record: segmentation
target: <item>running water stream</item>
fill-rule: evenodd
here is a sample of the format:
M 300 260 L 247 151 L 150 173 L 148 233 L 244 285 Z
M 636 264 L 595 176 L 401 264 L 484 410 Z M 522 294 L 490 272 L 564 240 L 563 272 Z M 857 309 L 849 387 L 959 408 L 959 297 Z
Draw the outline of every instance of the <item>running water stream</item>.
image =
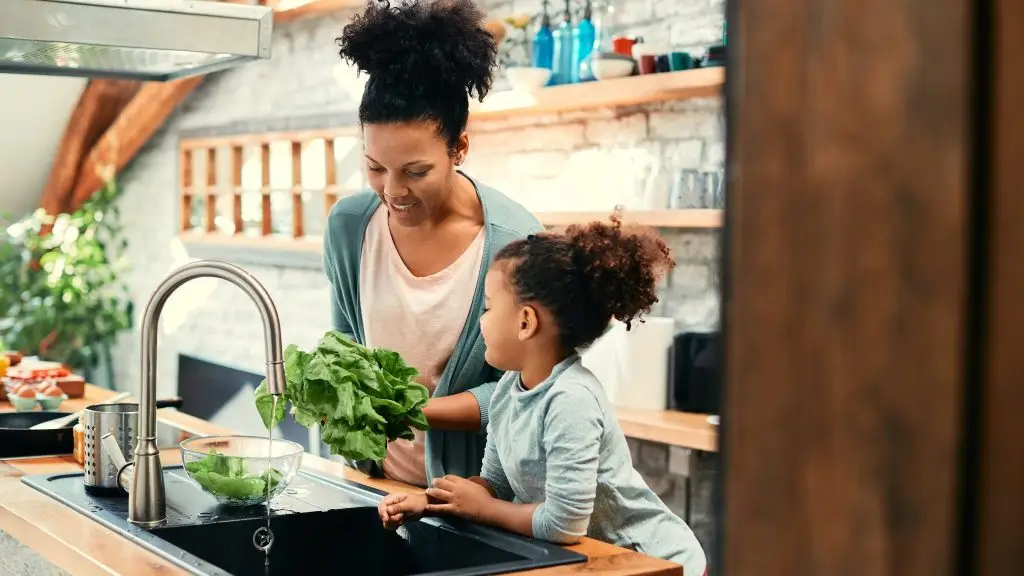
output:
M 267 494 L 265 503 L 266 515 L 266 526 L 258 528 L 253 536 L 253 541 L 255 548 L 265 553 L 265 574 L 269 576 L 270 566 L 270 561 L 269 554 L 274 540 L 274 536 L 270 526 L 271 516 L 271 480 L 274 476 L 272 472 L 273 468 L 273 447 L 272 430 L 272 426 L 267 430 L 268 450 L 268 461 L 267 468 L 264 474 L 266 481 L 266 488 Z M 273 395 L 271 414 L 276 414 L 276 407 L 280 399 L 280 395 Z

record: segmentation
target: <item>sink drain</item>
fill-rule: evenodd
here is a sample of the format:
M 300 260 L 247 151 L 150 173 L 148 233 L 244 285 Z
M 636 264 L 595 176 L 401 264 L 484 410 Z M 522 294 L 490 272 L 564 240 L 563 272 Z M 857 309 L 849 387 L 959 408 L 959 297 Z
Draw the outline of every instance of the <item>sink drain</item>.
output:
M 253 538 L 253 543 L 256 549 L 263 552 L 268 552 L 272 545 L 274 540 L 273 532 L 266 526 L 258 528 L 254 533 Z

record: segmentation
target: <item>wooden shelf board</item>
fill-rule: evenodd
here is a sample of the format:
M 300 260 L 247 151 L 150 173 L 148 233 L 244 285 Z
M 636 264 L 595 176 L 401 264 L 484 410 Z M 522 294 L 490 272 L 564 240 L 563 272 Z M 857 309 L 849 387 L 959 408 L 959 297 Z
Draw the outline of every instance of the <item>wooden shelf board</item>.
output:
M 283 249 L 310 252 L 320 252 L 322 248 L 322 241 L 319 237 L 291 238 L 283 235 L 261 236 L 208 233 L 201 230 L 190 230 L 179 235 L 180 240 L 186 244 L 196 244 L 245 247 L 257 249 Z M 698 209 L 692 210 L 637 211 L 623 213 L 623 222 L 659 228 L 696 229 L 708 229 L 720 227 L 722 222 L 722 210 Z M 543 225 L 553 227 L 562 227 L 574 224 L 583 224 L 593 221 L 607 222 L 611 212 L 546 212 L 535 214 Z
M 708 415 L 682 412 L 672 410 L 660 411 L 642 410 L 617 407 L 616 412 L 620 426 L 627 437 L 642 440 L 675 446 L 717 453 L 718 447 L 718 428 L 707 421 Z
M 184 244 L 223 246 L 235 246 L 259 249 L 281 249 L 305 252 L 322 252 L 322 239 L 313 237 L 301 238 L 292 238 L 280 235 L 264 236 L 232 235 L 191 230 L 180 234 L 179 237 Z
M 722 211 L 714 209 L 693 209 L 685 210 L 624 211 L 622 217 L 624 223 L 628 223 L 660 228 L 693 228 L 700 229 L 721 227 L 723 219 Z M 593 221 L 608 222 L 612 211 L 607 212 L 540 212 L 534 214 L 543 225 L 556 227 L 587 223 Z
M 515 115 L 549 113 L 586 109 L 630 106 L 664 101 L 717 96 L 721 94 L 725 76 L 724 67 L 711 68 L 635 76 L 623 78 L 543 88 L 533 92 L 509 90 L 492 93 L 481 103 L 475 101 L 471 102 L 471 120 L 483 120 Z

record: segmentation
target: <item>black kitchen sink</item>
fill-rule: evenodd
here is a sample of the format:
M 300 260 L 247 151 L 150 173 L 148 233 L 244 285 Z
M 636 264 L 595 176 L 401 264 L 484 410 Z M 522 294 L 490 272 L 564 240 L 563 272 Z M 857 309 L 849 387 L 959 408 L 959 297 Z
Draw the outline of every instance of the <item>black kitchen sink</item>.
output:
M 266 524 L 265 507 L 223 507 L 190 481 L 180 466 L 164 469 L 168 519 L 162 527 L 144 530 L 127 523 L 127 497 L 97 497 L 85 493 L 81 474 L 25 476 L 22 481 L 192 573 L 205 576 L 298 574 L 310 572 L 376 576 L 484 576 L 582 562 L 586 557 L 557 546 L 454 519 L 428 519 L 408 524 L 397 530 L 384 529 L 377 515 L 376 504 L 384 493 L 359 484 L 302 471 L 282 494 L 274 499 L 271 522 L 274 539 L 266 566 L 267 556 L 253 545 L 254 532 Z
M 336 573 L 399 576 L 415 574 L 490 574 L 499 566 L 523 560 L 522 556 L 511 551 L 459 533 L 452 529 L 418 522 L 401 528 L 399 532 L 383 528 L 374 508 L 355 508 L 281 516 L 272 520 L 274 539 L 269 558 L 269 575 L 307 573 L 331 574 Z M 153 530 L 153 534 L 190 553 L 233 574 L 258 574 L 265 570 L 265 554 L 253 546 L 229 547 L 224 542 L 250 542 L 255 531 L 266 524 L 262 518 L 211 524 L 173 527 Z M 485 570 L 473 570 L 482 567 L 490 567 Z

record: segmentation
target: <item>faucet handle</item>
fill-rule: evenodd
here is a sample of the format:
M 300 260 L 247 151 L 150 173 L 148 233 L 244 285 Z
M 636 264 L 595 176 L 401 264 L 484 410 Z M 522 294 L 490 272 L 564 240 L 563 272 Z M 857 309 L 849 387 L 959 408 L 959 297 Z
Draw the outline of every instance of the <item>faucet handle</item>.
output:
M 134 463 L 126 461 L 120 446 L 112 434 L 108 432 L 101 439 L 103 451 L 108 454 L 110 458 L 118 469 L 117 476 L 117 482 L 118 488 L 126 494 L 130 493 L 131 483 L 131 476 L 130 471 Z

